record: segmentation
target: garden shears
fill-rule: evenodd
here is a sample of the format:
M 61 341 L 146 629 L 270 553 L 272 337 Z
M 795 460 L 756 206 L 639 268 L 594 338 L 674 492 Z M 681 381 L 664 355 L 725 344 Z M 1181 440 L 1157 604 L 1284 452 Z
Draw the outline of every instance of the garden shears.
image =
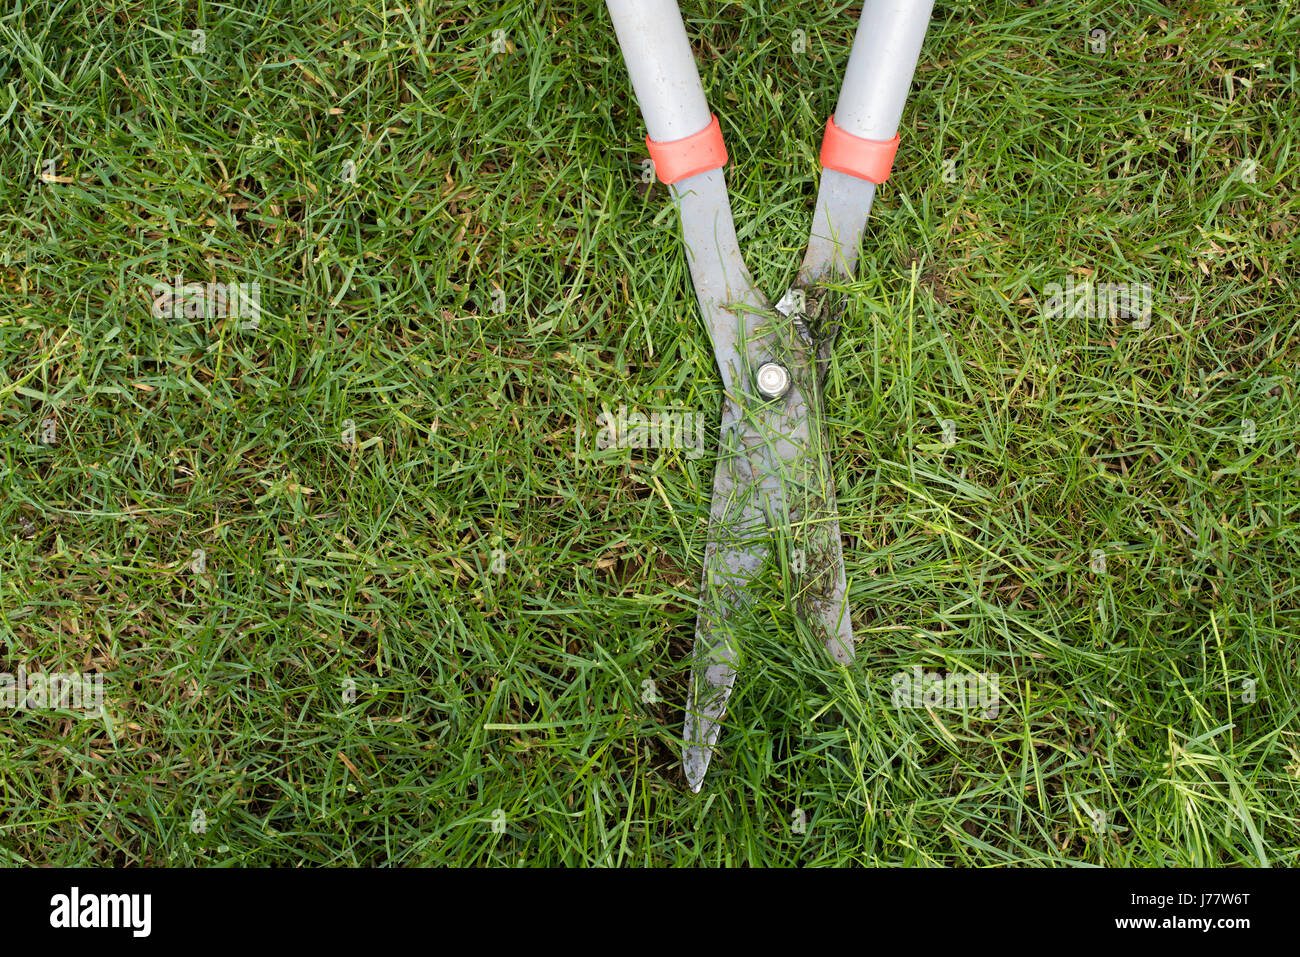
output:
M 680 218 L 691 277 L 712 343 L 724 394 L 684 732 L 683 769 L 692 791 L 699 791 L 720 734 L 737 667 L 747 616 L 752 616 L 762 569 L 774 560 L 797 585 L 793 597 L 798 615 L 816 632 L 837 664 L 853 661 L 854 643 L 833 478 L 822 429 L 822 389 L 844 302 L 827 285 L 851 279 L 876 187 L 888 178 L 899 140 L 897 129 L 934 0 L 867 0 L 862 12 L 835 112 L 827 121 L 820 156 L 823 169 L 805 258 L 794 282 L 773 306 L 755 287 L 740 252 L 722 169 L 728 159 L 718 117 L 710 113 L 676 0 L 606 0 L 648 134 L 646 141 L 658 180 L 667 184 Z

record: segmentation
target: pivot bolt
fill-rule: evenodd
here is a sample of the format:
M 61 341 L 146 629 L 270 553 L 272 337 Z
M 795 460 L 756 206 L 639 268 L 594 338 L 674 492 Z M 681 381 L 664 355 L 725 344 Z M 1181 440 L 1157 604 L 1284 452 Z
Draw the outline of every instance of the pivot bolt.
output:
M 791 381 L 789 373 L 785 367 L 775 362 L 766 362 L 757 370 L 756 379 L 757 390 L 767 399 L 777 399 L 783 397 L 790 388 Z

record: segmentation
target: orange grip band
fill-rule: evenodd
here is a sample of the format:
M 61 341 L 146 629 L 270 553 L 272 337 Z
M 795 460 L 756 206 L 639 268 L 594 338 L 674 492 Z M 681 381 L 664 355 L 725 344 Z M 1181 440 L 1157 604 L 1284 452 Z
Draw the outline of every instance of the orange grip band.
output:
M 900 139 L 898 134 L 886 141 L 861 138 L 846 132 L 836 125 L 833 116 L 828 120 L 820 155 L 820 160 L 823 167 L 878 184 L 884 183 L 889 177 Z
M 677 140 L 662 142 L 653 141 L 647 135 L 646 142 L 657 178 L 666 185 L 725 165 L 728 159 L 718 118 L 713 114 L 709 126 L 697 133 Z

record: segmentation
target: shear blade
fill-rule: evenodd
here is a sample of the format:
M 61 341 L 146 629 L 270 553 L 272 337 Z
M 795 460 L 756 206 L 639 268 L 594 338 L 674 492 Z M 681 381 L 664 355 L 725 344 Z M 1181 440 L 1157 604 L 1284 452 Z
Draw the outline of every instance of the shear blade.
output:
M 754 609 L 753 588 L 775 540 L 791 552 L 783 558 L 794 579 L 796 608 L 816 628 L 837 662 L 846 663 L 853 658 L 853 638 L 847 605 L 844 568 L 829 462 L 822 445 L 817 362 L 806 332 L 793 319 L 785 324 L 785 334 L 769 338 L 771 354 L 791 371 L 792 387 L 781 399 L 767 401 L 752 395 L 728 396 L 724 402 L 685 723 L 683 767 L 692 791 L 699 791 L 715 748 L 734 683 L 740 645 Z
M 739 406 L 729 396 L 724 402 L 701 587 L 684 735 L 683 767 L 692 791 L 699 791 L 721 729 L 721 723 L 734 684 L 738 654 L 738 626 L 753 604 L 748 591 L 768 553 L 766 522 L 758 500 L 764 480 L 763 463 L 750 460 L 753 452 Z

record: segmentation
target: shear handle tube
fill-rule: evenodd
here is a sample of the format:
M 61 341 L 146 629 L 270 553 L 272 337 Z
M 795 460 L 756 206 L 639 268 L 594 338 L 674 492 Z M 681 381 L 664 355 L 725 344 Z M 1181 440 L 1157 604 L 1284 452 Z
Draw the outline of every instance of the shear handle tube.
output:
M 640 105 L 650 139 L 659 143 L 679 140 L 701 132 L 710 126 L 711 118 L 696 65 L 676 0 L 606 0 L 637 100 Z
M 895 136 L 932 10 L 934 0 L 867 0 L 862 11 L 833 120 L 836 126 L 845 133 L 864 140 L 889 141 Z

